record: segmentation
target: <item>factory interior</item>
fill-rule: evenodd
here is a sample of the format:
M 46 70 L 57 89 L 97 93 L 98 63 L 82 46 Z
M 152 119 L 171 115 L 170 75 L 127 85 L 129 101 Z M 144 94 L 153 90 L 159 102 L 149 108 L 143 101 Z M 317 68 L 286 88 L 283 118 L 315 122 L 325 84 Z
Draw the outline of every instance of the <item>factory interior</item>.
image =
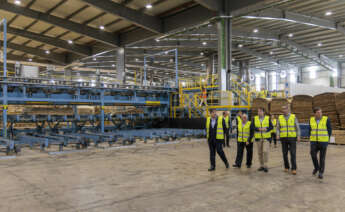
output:
M 0 0 L 0 173 L 1 197 L 0 212 L 70 212 L 141 211 L 155 212 L 266 211 L 344 211 L 345 200 L 345 105 L 345 2 L 341 0 Z

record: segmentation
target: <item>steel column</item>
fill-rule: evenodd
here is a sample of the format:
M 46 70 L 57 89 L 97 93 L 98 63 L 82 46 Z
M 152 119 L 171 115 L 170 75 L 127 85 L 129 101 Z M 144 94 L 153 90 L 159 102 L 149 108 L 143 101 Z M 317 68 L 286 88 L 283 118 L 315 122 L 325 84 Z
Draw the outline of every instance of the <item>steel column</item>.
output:
M 100 96 L 101 104 L 101 133 L 104 133 L 104 90 L 101 90 Z
M 3 75 L 5 82 L 7 79 L 6 80 L 7 74 L 7 24 L 6 19 L 3 19 L 2 23 L 3 27 L 3 34 L 4 32 L 3 41 Z M 8 105 L 7 96 L 8 98 L 7 91 L 7 84 L 3 84 L 3 137 L 6 138 L 7 138 L 7 115 Z
M 231 85 L 230 84 L 230 80 L 228 80 L 228 79 L 230 75 L 232 62 L 232 44 L 231 40 L 232 36 L 231 31 L 231 20 L 229 19 L 222 19 L 217 23 L 218 33 L 218 38 L 219 36 L 218 43 L 218 77 L 220 82 L 219 85 L 219 90 L 224 91 L 230 89 Z

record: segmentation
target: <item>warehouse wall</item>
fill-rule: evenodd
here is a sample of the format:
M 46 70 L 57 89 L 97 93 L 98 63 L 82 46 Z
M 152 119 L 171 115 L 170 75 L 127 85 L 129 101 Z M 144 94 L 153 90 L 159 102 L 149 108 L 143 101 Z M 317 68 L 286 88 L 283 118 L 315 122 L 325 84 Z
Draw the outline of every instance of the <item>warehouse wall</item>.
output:
M 302 83 L 305 84 L 315 85 L 330 86 L 330 76 L 329 71 L 320 70 L 320 69 L 316 71 L 316 78 L 312 79 L 311 77 L 310 79 L 310 72 L 308 71 L 302 71 Z

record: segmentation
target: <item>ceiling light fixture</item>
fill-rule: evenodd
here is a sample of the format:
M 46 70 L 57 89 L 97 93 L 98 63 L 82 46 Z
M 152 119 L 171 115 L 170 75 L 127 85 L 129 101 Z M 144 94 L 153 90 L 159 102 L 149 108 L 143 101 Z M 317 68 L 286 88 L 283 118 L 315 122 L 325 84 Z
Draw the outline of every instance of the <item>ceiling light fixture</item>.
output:
M 150 4 L 146 4 L 145 8 L 146 6 L 146 9 L 151 9 L 153 7 L 152 4 L 148 3 Z
M 70 44 L 73 44 L 73 41 L 72 40 L 68 40 L 69 45 Z
M 238 47 L 241 48 L 244 46 L 241 44 L 239 44 Z
M 99 28 L 102 30 L 106 29 L 105 28 L 102 24 Z
M 326 13 L 325 11 L 325 16 L 329 16 L 333 14 L 332 11 L 327 11 Z
M 31 62 L 32 62 L 32 58 L 29 58 L 28 61 Z
M 93 60 L 94 61 L 98 60 L 94 57 Z
M 20 0 L 16 0 L 13 2 L 17 5 L 20 5 L 21 3 L 21 1 Z
M 318 43 L 317 46 L 321 47 L 322 45 L 322 43 Z
M 288 36 L 289 38 L 290 36 L 290 38 L 294 36 L 293 33 L 289 33 Z
M 199 54 L 202 56 L 205 54 L 202 52 Z
M 254 33 L 258 33 L 260 31 L 258 29 L 254 29 L 253 31 Z
M 273 51 L 270 51 L 270 55 L 273 55 Z
M 207 42 L 203 41 L 205 42 L 202 42 L 202 45 L 205 45 L 203 46 L 207 45 Z
M 50 54 L 50 51 L 48 50 L 45 51 L 46 54 Z

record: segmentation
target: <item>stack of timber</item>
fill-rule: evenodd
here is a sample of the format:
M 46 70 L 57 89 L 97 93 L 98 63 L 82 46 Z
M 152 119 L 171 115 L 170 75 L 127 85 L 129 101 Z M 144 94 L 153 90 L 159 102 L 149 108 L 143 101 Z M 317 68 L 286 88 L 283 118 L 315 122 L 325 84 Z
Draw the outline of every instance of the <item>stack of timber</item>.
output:
M 343 129 L 345 129 L 345 92 L 342 93 L 338 94 L 337 95 L 335 100 L 336 104 L 336 109 L 339 116 L 340 122 L 340 127 Z
M 297 117 L 299 122 L 302 123 L 309 123 L 309 120 L 312 115 L 313 117 L 313 99 L 311 96 L 305 95 L 297 95 L 293 97 L 291 105 L 291 110 Z
M 334 135 L 335 140 L 335 144 L 345 144 L 345 130 L 333 130 L 332 135 L 333 137 Z
M 31 107 L 26 106 L 24 109 L 24 114 L 29 115 L 73 115 L 73 108 L 69 106 L 46 106 L 36 105 L 34 106 L 29 106 Z
M 336 108 L 336 103 L 335 101 L 336 97 L 336 93 L 322 93 L 324 94 L 320 94 L 313 97 L 313 107 L 319 107 L 322 109 L 323 115 L 328 116 L 331 121 L 332 127 L 334 129 L 339 129 L 340 127 L 339 117 Z
M 91 115 L 95 114 L 95 106 L 77 106 L 77 113 L 80 115 Z
M 282 114 L 282 107 L 285 106 L 289 105 L 289 103 L 287 99 L 285 98 L 274 98 L 276 99 L 272 99 L 272 101 L 270 103 L 270 114 L 273 115 L 278 115 Z
M 267 99 L 261 98 L 255 98 L 253 101 L 251 111 L 252 116 L 258 115 L 257 114 L 258 108 L 264 108 L 267 114 L 269 113 L 269 101 Z

